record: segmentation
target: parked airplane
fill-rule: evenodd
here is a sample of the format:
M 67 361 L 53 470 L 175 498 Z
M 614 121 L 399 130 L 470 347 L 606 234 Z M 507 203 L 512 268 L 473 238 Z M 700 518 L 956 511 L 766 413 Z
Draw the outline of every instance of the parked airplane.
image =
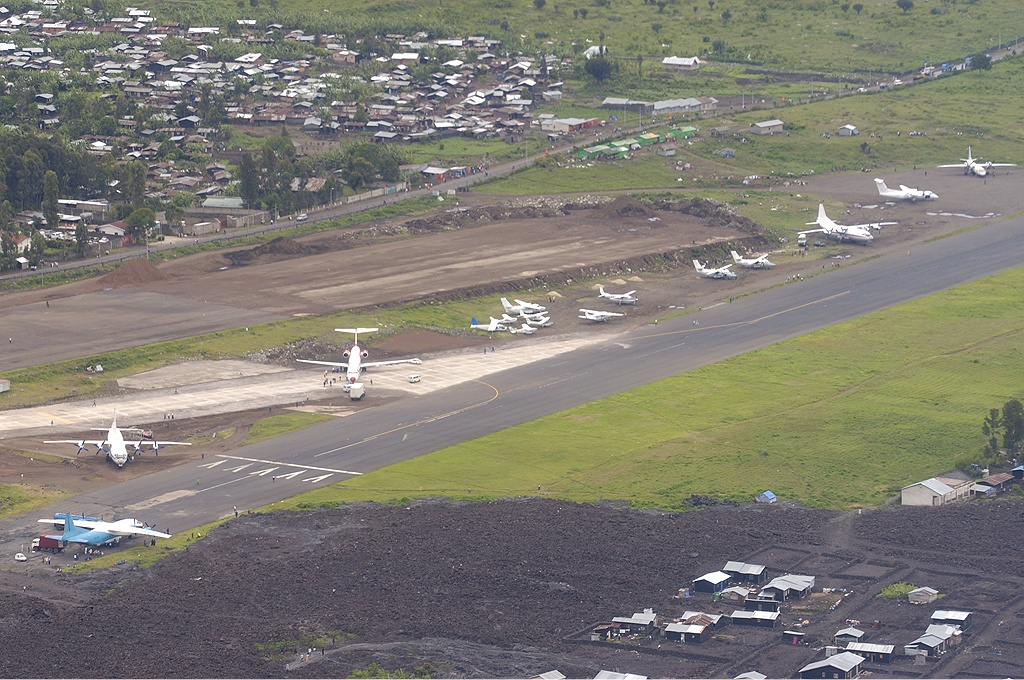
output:
M 707 268 L 697 260 L 692 260 L 698 274 L 702 277 L 716 279 L 737 279 L 737 273 L 730 271 L 732 264 L 728 264 L 720 268 L 714 269 Z
M 776 265 L 768 260 L 768 254 L 761 255 L 755 258 L 748 259 L 746 258 L 742 258 L 734 249 L 731 254 L 735 263 L 746 268 L 767 269 L 775 266 Z
M 520 315 L 524 320 L 524 322 L 532 326 L 539 327 L 548 327 L 552 325 L 552 320 L 544 314 L 525 315 Z
M 922 190 L 911 188 L 901 184 L 898 189 L 889 189 L 883 179 L 875 178 L 874 181 L 876 185 L 879 195 L 885 198 L 895 200 L 908 200 L 915 202 L 918 200 L 931 200 L 939 198 L 936 193 L 926 190 Z
M 599 286 L 599 297 L 608 299 L 620 305 L 625 304 L 635 304 L 639 299 L 635 296 L 636 290 L 629 291 L 621 294 L 616 294 L 608 293 L 604 290 L 603 286 Z
M 489 332 L 505 331 L 509 328 L 500 322 L 500 320 L 490 317 L 490 324 L 480 324 L 474 316 L 471 320 L 471 329 L 482 330 Z
M 528 324 L 525 320 L 521 327 L 517 328 L 513 327 L 508 328 L 509 332 L 513 334 L 522 334 L 531 335 L 536 332 L 536 328 L 533 327 Z
M 581 315 L 577 318 L 598 322 L 607 322 L 610 318 L 617 317 L 624 317 L 626 314 L 580 308 Z
M 124 519 L 113 522 L 107 522 L 100 520 L 72 519 L 72 515 L 59 513 L 52 519 L 40 519 L 39 523 L 48 523 L 63 524 L 63 533 L 59 535 L 47 536 L 47 538 L 61 541 L 65 543 L 77 543 L 90 545 L 116 544 L 123 536 L 146 536 L 156 538 L 170 538 L 171 534 L 160 532 L 147 526 L 135 519 Z
M 973 174 L 979 177 L 985 177 L 992 168 L 997 167 L 1015 167 L 1017 164 L 1009 163 L 994 163 L 990 161 L 982 162 L 980 157 L 972 157 L 971 147 L 969 146 L 968 153 L 968 157 L 960 159 L 963 163 L 942 165 L 936 166 L 940 168 L 950 168 L 954 167 L 963 169 L 965 175 Z
M 546 307 L 533 303 L 525 302 L 515 298 L 515 305 L 511 304 L 506 298 L 502 297 L 501 302 L 506 313 L 518 315 L 522 313 L 533 314 L 546 311 Z
M 191 443 L 170 441 L 159 442 L 152 438 L 144 438 L 136 440 L 125 440 L 122 432 L 143 432 L 137 428 L 118 428 L 116 424 L 116 413 L 110 428 L 91 428 L 97 430 L 107 432 L 106 439 L 98 440 L 47 440 L 43 443 L 68 443 L 78 445 L 77 455 L 84 451 L 89 444 L 97 447 L 95 454 L 98 455 L 101 451 L 105 452 L 107 457 L 120 468 L 142 451 L 145 445 L 149 445 L 152 451 L 157 455 L 160 448 L 166 445 L 191 445 Z M 132 445 L 132 452 L 128 452 L 128 445 Z
M 418 365 L 423 362 L 418 358 L 369 362 L 363 363 L 363 359 L 368 358 L 368 352 L 358 346 L 358 334 L 376 332 L 379 328 L 336 328 L 335 332 L 354 333 L 354 340 L 352 348 L 343 352 L 342 356 L 349 361 L 343 362 L 337 362 L 314 360 L 296 360 L 302 363 L 339 367 L 346 370 L 346 379 L 348 383 L 357 383 L 361 373 L 364 369 L 378 366 L 402 364 L 413 364 Z
M 844 242 L 848 241 L 853 243 L 866 244 L 874 239 L 869 229 L 880 229 L 884 226 L 898 224 L 897 222 L 881 222 L 853 225 L 839 225 L 826 215 L 823 204 L 819 204 L 819 211 L 817 221 L 806 224 L 811 225 L 819 225 L 819 229 L 804 231 L 799 233 L 806 234 L 820 232 L 826 236 Z

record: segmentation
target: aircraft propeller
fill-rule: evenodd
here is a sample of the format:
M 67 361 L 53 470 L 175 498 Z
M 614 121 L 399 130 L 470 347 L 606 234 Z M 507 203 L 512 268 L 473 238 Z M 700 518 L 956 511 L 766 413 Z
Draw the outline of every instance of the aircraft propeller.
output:
M 86 450 L 86 442 L 82 441 L 77 442 L 78 450 L 76 454 L 76 455 L 80 455 L 82 452 Z

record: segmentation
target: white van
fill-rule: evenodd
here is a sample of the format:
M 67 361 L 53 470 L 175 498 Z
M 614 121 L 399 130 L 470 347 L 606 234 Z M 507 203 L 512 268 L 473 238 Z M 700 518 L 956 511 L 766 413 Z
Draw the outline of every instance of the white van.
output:
M 408 376 L 408 379 L 409 383 L 417 383 L 421 381 L 421 377 L 420 374 L 416 373 Z

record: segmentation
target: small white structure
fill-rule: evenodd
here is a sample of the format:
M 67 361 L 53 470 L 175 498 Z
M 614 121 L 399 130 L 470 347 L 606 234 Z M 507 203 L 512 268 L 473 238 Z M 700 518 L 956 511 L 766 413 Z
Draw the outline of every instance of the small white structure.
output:
M 778 119 L 772 119 L 751 124 L 750 131 L 755 134 L 764 135 L 771 135 L 777 133 L 781 133 L 783 130 L 784 122 Z
M 838 136 L 855 136 L 859 135 L 859 130 L 853 125 L 848 124 L 841 126 L 838 130 Z
M 671 57 L 665 57 L 662 62 L 663 65 L 677 68 L 681 70 L 697 70 L 700 66 L 702 62 L 698 57 L 679 57 L 673 56 Z
M 971 483 L 945 478 L 932 478 L 906 486 L 901 491 L 901 501 L 902 505 L 925 506 L 940 506 L 969 496 Z
M 927 587 L 921 587 L 908 592 L 908 601 L 912 604 L 927 604 L 936 601 L 939 593 L 934 589 Z

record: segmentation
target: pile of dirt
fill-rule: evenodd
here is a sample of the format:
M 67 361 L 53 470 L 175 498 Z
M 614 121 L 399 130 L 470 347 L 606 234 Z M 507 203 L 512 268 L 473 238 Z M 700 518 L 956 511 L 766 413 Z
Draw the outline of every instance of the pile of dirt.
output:
M 610 220 L 628 218 L 649 218 L 655 216 L 656 212 L 647 206 L 636 200 L 626 195 L 620 195 L 609 203 L 602 205 L 597 208 L 597 212 L 601 219 Z
M 236 266 L 246 266 L 257 262 L 264 263 L 295 257 L 318 254 L 319 250 L 285 237 L 278 237 L 266 243 L 251 249 L 226 253 L 225 257 Z
M 105 287 L 129 287 L 147 283 L 166 280 L 170 278 L 145 258 L 139 257 L 128 260 L 116 269 L 102 277 L 99 282 Z
M 749 218 L 739 215 L 729 204 L 702 198 L 694 198 L 684 201 L 664 201 L 658 204 L 658 209 L 679 212 L 701 219 L 706 226 L 714 228 L 728 228 L 754 235 L 761 235 L 764 231 L 762 226 Z

